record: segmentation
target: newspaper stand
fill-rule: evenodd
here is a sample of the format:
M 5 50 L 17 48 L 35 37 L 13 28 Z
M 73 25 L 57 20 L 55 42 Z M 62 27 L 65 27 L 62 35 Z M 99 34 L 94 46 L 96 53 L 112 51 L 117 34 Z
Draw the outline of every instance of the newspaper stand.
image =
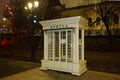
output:
M 87 70 L 86 65 L 86 60 L 84 60 L 84 27 L 85 27 L 87 23 L 86 22 L 82 17 L 78 16 L 77 17 L 73 17 L 57 19 L 52 20 L 40 21 L 40 23 L 43 27 L 44 33 L 44 58 L 45 59 L 41 60 L 41 69 L 44 70 L 49 70 L 47 69 L 61 71 L 65 72 L 69 72 L 73 74 L 74 75 L 80 75 L 86 71 Z

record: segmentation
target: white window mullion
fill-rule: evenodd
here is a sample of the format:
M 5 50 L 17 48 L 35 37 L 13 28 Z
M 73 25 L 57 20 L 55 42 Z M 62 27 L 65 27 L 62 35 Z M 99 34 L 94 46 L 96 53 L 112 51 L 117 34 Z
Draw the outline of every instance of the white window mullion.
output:
M 68 38 L 67 29 L 66 31 L 66 35 L 65 33 L 66 37 L 66 43 L 65 41 L 66 47 L 66 72 L 68 69 Z
M 68 49 L 68 45 L 67 47 L 68 43 L 67 45 L 68 40 L 67 33 L 67 29 L 66 31 L 66 35 L 65 33 L 66 37 L 66 44 L 65 42 L 66 48 L 66 63 L 68 60 L 68 53 L 67 55 L 68 51 L 67 53 Z
M 59 62 L 61 62 L 61 32 L 59 30 Z
M 55 61 L 55 41 L 54 32 L 54 30 L 52 35 L 53 37 L 53 44 L 52 49 L 53 47 L 52 51 L 53 49 L 53 61 Z
M 61 59 L 63 59 L 63 43 L 61 42 Z M 62 41 L 63 35 L 63 31 L 61 31 L 61 39 Z
M 45 39 L 44 44 L 44 52 L 45 50 L 44 54 L 45 52 L 44 56 L 44 60 L 48 60 L 48 45 L 47 44 L 49 43 L 45 43 L 49 41 L 47 40 L 48 38 L 46 30 L 44 33 L 44 41 Z M 47 48 L 46 49 L 46 47 L 47 47 Z
M 84 60 L 84 30 L 82 28 L 81 33 L 81 40 L 82 38 L 81 47 L 81 59 Z
M 71 30 L 71 60 L 73 63 L 73 30 Z

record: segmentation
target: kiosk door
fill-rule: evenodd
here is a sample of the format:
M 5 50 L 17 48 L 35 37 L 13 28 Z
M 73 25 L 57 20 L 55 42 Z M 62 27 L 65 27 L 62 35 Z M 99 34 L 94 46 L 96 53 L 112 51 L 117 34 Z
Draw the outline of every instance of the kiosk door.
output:
M 50 66 L 56 69 L 57 68 L 61 69 L 59 68 L 63 69 L 63 67 L 66 71 L 67 69 L 67 65 L 68 67 L 67 63 L 70 62 L 72 62 L 73 58 L 73 30 L 71 29 L 66 29 L 62 30 L 49 30 L 47 31 L 48 39 L 48 60 L 53 61 L 51 62 L 55 64 Z

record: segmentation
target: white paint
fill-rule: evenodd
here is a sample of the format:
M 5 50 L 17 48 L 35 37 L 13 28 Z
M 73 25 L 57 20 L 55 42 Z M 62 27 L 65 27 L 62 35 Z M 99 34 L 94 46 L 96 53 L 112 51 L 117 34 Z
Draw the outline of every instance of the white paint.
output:
M 44 35 L 44 59 L 40 62 L 42 62 L 41 68 L 42 70 L 46 70 L 48 69 L 72 73 L 74 75 L 80 75 L 86 71 L 87 70 L 86 65 L 86 60 L 84 60 L 84 27 L 87 23 L 86 22 L 82 17 L 78 16 L 77 17 L 73 17 L 67 18 L 57 19 L 44 21 L 40 21 L 40 25 L 41 24 L 43 25 Z M 79 29 L 81 33 L 81 38 L 79 41 Z

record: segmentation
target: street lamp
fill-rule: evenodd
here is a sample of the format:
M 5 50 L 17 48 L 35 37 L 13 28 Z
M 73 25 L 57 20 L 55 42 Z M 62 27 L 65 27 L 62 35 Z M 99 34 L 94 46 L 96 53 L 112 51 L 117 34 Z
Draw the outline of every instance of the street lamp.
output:
M 6 21 L 6 18 L 3 18 L 3 21 Z
M 6 27 L 6 20 L 8 19 L 4 18 L 3 19 L 3 23 L 4 23 L 3 27 Z
M 39 2 L 37 1 L 34 2 L 34 7 L 38 7 L 39 6 Z
M 28 17 L 28 19 L 30 22 L 30 24 L 35 25 L 37 24 L 38 20 L 38 18 L 36 14 L 37 14 L 35 10 L 38 8 L 39 4 L 39 2 L 37 1 L 33 1 L 35 2 L 29 2 L 27 6 L 30 11 L 30 13 Z
M 31 45 L 31 60 L 35 60 L 35 44 L 34 31 L 34 27 L 36 23 L 37 25 L 37 16 L 34 11 L 33 13 L 33 10 L 37 8 L 39 6 L 39 2 L 37 1 L 33 1 L 35 2 L 29 2 L 27 5 L 28 9 L 30 10 L 30 14 L 28 16 L 29 22 L 30 20 L 30 25 L 32 28 L 31 27 L 32 31 Z
M 34 3 L 30 2 L 28 4 L 28 8 L 32 11 L 33 8 L 37 8 L 39 6 L 39 2 L 37 1 L 32 2 Z
M 30 1 L 28 4 L 28 8 L 31 10 L 33 6 L 33 5 Z

